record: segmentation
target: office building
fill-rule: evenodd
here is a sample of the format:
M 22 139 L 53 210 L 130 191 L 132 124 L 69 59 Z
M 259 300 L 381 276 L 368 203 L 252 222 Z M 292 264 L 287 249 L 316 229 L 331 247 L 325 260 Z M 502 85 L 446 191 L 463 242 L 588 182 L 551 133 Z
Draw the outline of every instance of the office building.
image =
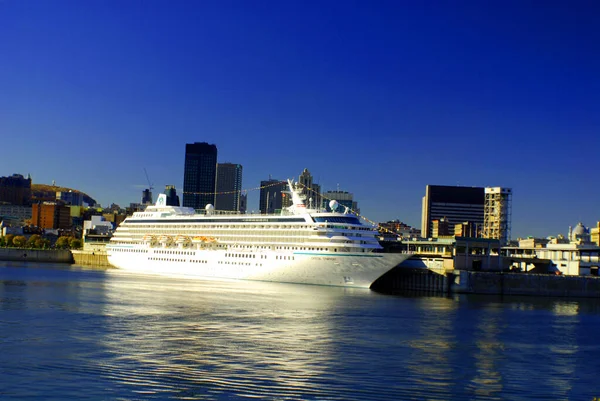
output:
M 291 203 L 287 181 L 276 180 L 274 179 L 270 179 L 266 181 L 261 181 L 260 188 L 259 206 L 261 214 L 267 214 L 278 213 L 285 207 L 289 207 Z
M 32 215 L 32 207 L 25 205 L 14 205 L 7 203 L 0 203 L 0 220 L 8 224 L 15 225 L 24 225 L 27 221 L 31 219 Z
M 71 228 L 71 210 L 69 206 L 55 202 L 44 202 L 40 203 L 36 203 L 32 205 L 32 224 L 43 229 L 67 229 Z
M 240 196 L 240 213 L 245 214 L 247 211 L 247 193 L 241 193 Z
M 217 163 L 217 170 L 216 193 L 215 205 L 215 209 L 229 211 L 240 211 L 240 198 L 242 187 L 242 167 L 240 164 L 230 163 Z
M 337 201 L 338 206 L 335 211 L 338 212 L 344 213 L 347 207 L 349 212 L 359 215 L 360 213 L 357 203 L 353 198 L 353 194 L 346 191 L 342 191 L 338 189 L 334 191 L 325 191 L 322 195 L 323 208 L 330 212 L 332 211 L 330 204 L 333 200 Z
M 426 185 L 426 193 L 423 199 L 422 218 L 421 231 L 424 238 L 428 238 L 432 237 L 433 223 L 434 220 L 446 219 L 450 230 L 449 235 L 454 235 L 454 229 L 455 225 L 460 223 L 469 222 L 477 226 L 482 226 L 484 221 L 484 206 L 485 196 L 483 187 L 471 187 L 428 185 Z
M 6 177 L 0 177 L 0 201 L 14 205 L 30 205 L 32 196 L 31 187 L 31 177 L 24 178 L 21 174 L 13 174 L 12 176 Z
M 153 204 L 153 198 L 152 193 L 150 189 L 144 189 L 142 193 L 142 197 L 141 202 L 142 205 L 149 205 Z
M 69 191 L 56 191 L 56 199 L 68 205 L 77 206 L 83 206 L 83 194 L 79 192 Z
M 320 208 L 322 204 L 321 191 L 320 185 L 313 182 L 313 177 L 308 170 L 309 169 L 304 169 L 302 173 L 300 174 L 298 182 L 302 189 L 302 193 L 305 197 L 305 203 L 307 207 L 311 209 L 316 208 Z
M 484 219 L 483 232 L 482 234 L 483 238 L 496 239 L 500 240 L 502 245 L 506 245 L 510 239 L 511 223 L 511 218 L 512 190 L 508 188 L 494 187 L 489 188 L 485 188 Z
M 184 171 L 183 206 L 198 209 L 204 209 L 207 204 L 215 204 L 217 157 L 217 149 L 216 145 L 203 142 L 197 142 L 192 144 L 186 144 L 185 162 Z
M 454 225 L 454 237 L 465 237 L 476 238 L 481 236 L 479 232 L 477 231 L 478 227 L 474 223 L 466 221 L 468 222 L 459 223 Z
M 180 201 L 179 197 L 176 192 L 175 186 L 171 185 L 166 185 L 165 189 L 164 194 L 166 194 L 166 205 L 169 206 L 175 206 L 179 207 L 180 205 Z
M 433 238 L 446 237 L 451 236 L 451 231 L 449 222 L 445 217 L 440 219 L 436 219 L 432 221 L 432 233 L 431 237 Z
M 590 241 L 594 243 L 599 246 L 600 246 L 600 222 L 597 222 L 595 227 L 592 227 L 590 230 Z

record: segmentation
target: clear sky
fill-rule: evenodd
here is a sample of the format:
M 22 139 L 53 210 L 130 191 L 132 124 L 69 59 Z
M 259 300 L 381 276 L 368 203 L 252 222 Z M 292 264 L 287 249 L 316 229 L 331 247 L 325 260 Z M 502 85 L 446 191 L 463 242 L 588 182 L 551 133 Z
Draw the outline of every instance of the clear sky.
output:
M 307 167 L 326 191 L 339 188 L 353 193 L 364 216 L 375 221 L 398 219 L 420 228 L 421 202 L 426 185 L 505 186 L 513 189 L 513 237 L 563 234 L 580 220 L 589 227 L 600 219 L 597 161 L 600 135 L 600 3 L 596 1 L 258 1 L 127 1 L 0 0 L 0 175 L 31 174 L 34 183 L 50 183 L 80 189 L 103 204 L 139 202 L 146 183 L 145 167 L 157 193 L 170 183 L 182 194 L 185 143 L 206 141 L 217 145 L 219 161 L 243 164 L 243 188 L 255 188 L 270 175 L 279 179 L 296 177 Z M 249 209 L 258 209 L 258 191 L 249 194 Z

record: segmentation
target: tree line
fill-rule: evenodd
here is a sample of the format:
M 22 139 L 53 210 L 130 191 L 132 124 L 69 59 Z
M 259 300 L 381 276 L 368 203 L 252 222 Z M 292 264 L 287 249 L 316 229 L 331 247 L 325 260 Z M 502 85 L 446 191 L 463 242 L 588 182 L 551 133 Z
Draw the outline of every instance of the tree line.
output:
M 50 240 L 38 234 L 34 234 L 27 238 L 22 235 L 6 234 L 8 235 L 0 237 L 0 247 L 30 248 L 33 249 L 48 249 L 52 248 L 61 249 L 78 249 L 82 247 L 82 242 L 80 239 L 70 236 L 62 236 L 57 239 L 53 246 L 52 245 Z

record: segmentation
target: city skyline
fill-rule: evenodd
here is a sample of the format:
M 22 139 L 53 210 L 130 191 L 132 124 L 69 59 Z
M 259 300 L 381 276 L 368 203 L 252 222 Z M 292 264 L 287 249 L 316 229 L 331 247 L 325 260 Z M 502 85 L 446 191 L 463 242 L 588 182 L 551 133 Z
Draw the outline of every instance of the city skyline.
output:
M 214 142 L 225 159 L 244 166 L 244 187 L 252 188 L 270 176 L 280 179 L 295 178 L 307 167 L 324 191 L 338 188 L 353 193 L 364 216 L 373 221 L 401 220 L 414 227 L 420 227 L 421 203 L 426 184 L 513 188 L 512 237 L 562 235 L 579 221 L 590 227 L 600 218 L 597 207 L 600 197 L 592 167 L 600 131 L 600 57 L 595 50 L 600 35 L 595 23 L 600 6 L 582 2 L 538 6 L 518 2 L 422 5 L 387 2 L 364 4 L 270 3 L 257 6 L 242 2 L 169 4 L 157 1 L 138 3 L 14 2 L 0 2 L 0 51 L 8 62 L 0 63 L 0 133 L 3 139 L 2 175 L 30 174 L 34 183 L 50 183 L 82 190 L 103 204 L 138 202 L 147 184 L 144 167 L 157 192 L 171 184 L 183 195 L 184 143 Z M 248 211 L 258 207 L 256 191 L 249 193 Z

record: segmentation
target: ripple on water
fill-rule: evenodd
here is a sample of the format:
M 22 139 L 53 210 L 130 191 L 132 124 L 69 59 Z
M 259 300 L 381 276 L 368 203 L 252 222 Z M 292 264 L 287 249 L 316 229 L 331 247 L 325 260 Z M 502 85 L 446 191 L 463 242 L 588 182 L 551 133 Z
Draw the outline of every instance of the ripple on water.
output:
M 514 303 L 472 298 L 398 297 L 384 296 L 371 292 L 322 287 L 262 283 L 191 281 L 126 274 L 117 271 L 83 272 L 48 268 L 36 280 L 16 269 L 0 281 L 0 391 L 5 398 L 180 399 L 325 399 L 330 400 L 515 399 L 591 399 L 596 380 L 594 373 L 599 371 L 600 347 L 588 337 L 600 327 L 598 308 L 569 303 L 565 306 L 520 300 Z

